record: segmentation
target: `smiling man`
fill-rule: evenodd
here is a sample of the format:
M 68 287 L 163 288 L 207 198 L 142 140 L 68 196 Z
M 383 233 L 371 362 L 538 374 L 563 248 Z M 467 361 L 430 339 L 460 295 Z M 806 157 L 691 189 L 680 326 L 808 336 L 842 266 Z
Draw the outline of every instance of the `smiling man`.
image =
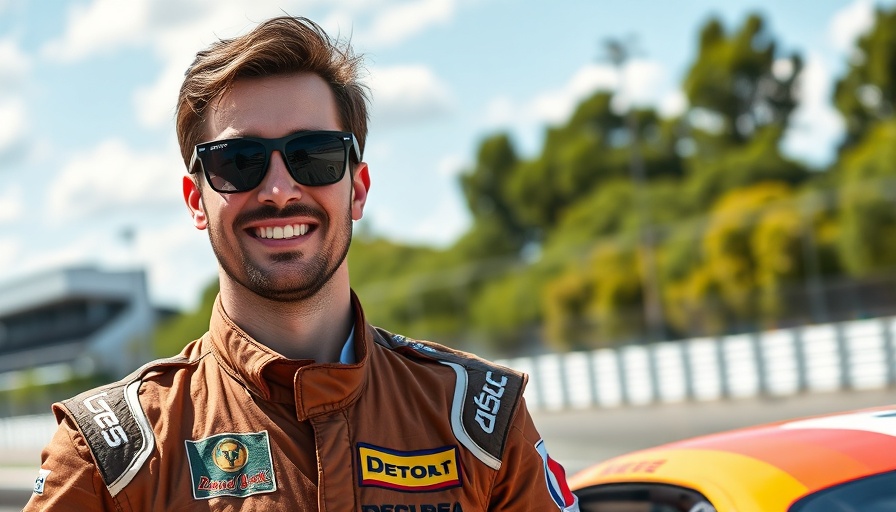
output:
M 522 399 L 526 375 L 433 343 L 413 340 L 370 325 L 350 285 L 346 258 L 354 220 L 361 219 L 370 186 L 369 170 L 362 158 L 367 132 L 367 97 L 358 79 L 360 59 L 308 19 L 285 17 L 268 20 L 245 36 L 219 42 L 198 54 L 181 87 L 177 117 L 178 136 L 188 173 L 183 180 L 183 195 L 195 227 L 207 231 L 219 265 L 220 291 L 206 335 L 188 344 L 179 356 L 148 364 L 120 382 L 89 391 L 53 407 L 61 426 L 44 452 L 40 476 L 26 510 L 189 510 L 422 512 L 579 510 L 559 465 L 549 457 Z

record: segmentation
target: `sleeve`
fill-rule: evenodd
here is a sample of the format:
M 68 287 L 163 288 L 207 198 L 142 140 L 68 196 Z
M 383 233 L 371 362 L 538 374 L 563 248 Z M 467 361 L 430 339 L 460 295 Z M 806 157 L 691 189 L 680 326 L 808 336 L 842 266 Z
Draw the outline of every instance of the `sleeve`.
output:
M 34 492 L 22 512 L 41 511 L 64 512 L 104 511 L 117 512 L 121 510 L 112 499 L 93 460 L 86 442 L 70 417 L 66 416 L 60 421 L 59 426 L 51 441 L 43 450 L 41 466 Z
M 549 456 L 543 440 L 537 430 L 523 400 L 509 432 L 501 467 L 496 477 L 489 503 L 489 510 L 521 512 L 543 512 L 548 511 L 579 512 L 578 499 L 569 491 L 563 467 Z

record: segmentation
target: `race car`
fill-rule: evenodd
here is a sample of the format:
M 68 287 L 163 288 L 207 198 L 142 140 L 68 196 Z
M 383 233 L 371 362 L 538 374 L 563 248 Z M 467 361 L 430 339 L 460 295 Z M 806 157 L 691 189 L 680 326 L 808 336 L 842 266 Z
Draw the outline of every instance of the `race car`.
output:
M 871 512 L 896 511 L 896 405 L 775 423 L 693 438 L 619 456 L 587 468 L 570 478 L 570 487 L 578 498 L 581 512 Z

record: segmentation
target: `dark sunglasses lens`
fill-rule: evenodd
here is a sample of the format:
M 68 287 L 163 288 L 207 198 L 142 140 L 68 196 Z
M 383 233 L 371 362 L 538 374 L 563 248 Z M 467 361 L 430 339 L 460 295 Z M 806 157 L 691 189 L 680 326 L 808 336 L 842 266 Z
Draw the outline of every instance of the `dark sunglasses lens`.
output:
M 332 134 L 313 134 L 299 137 L 287 143 L 285 156 L 291 170 L 293 177 L 298 183 L 309 186 L 320 186 L 332 184 L 338 182 L 344 174 L 346 163 L 346 150 L 344 142 L 340 136 Z
M 227 143 L 226 147 L 207 150 L 199 156 L 207 173 L 210 184 L 214 190 L 221 192 L 239 192 L 251 190 L 260 185 L 266 170 L 266 150 L 263 144 L 254 141 L 236 140 Z

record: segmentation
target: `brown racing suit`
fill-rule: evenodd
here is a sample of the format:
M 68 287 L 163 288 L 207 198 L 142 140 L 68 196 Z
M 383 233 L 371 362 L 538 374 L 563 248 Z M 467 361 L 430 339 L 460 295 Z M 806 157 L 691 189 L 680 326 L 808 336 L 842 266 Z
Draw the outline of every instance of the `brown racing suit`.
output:
M 43 452 L 41 472 L 26 510 L 178 511 L 185 510 L 420 512 L 524 511 L 579 510 L 560 469 L 547 455 L 522 397 L 527 376 L 468 354 L 391 334 L 368 324 L 354 295 L 356 364 L 324 364 L 286 359 L 252 339 L 229 319 L 217 300 L 207 334 L 187 346 L 178 357 L 148 364 L 124 380 L 82 394 L 52 407 L 61 426 Z

